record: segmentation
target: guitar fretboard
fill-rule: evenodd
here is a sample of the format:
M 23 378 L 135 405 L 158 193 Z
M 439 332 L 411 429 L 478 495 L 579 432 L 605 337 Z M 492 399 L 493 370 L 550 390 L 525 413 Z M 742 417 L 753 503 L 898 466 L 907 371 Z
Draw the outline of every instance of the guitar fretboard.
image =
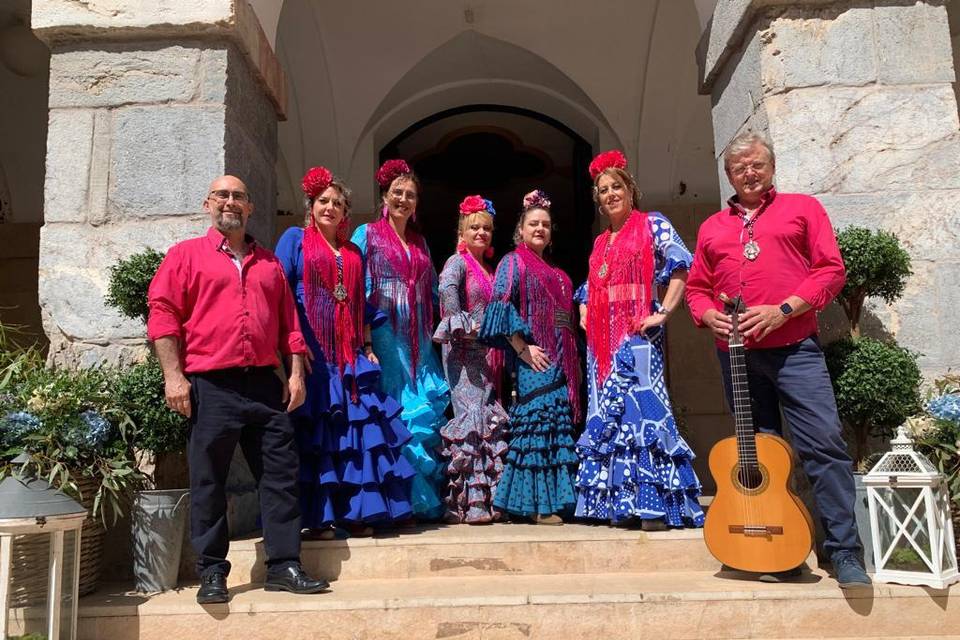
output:
M 735 429 L 739 459 L 741 467 L 749 470 L 757 468 L 758 464 L 755 433 L 752 417 L 752 408 L 748 383 L 743 343 L 730 343 L 729 348 L 730 367 L 735 423 Z

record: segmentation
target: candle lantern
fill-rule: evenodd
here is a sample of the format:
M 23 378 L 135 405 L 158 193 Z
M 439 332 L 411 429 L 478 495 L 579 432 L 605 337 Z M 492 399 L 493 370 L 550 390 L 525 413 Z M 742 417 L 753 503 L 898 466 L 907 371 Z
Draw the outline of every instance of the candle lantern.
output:
M 76 640 L 77 628 L 81 529 L 88 512 L 84 507 L 43 480 L 10 475 L 0 482 L 0 639 L 21 638 L 52 640 Z M 39 597 L 32 595 L 26 599 L 19 591 L 22 587 L 13 581 L 13 565 L 20 548 L 48 548 L 47 553 L 35 559 L 33 578 L 44 584 Z M 13 463 L 23 464 L 30 459 L 21 454 Z
M 944 588 L 959 579 L 949 496 L 944 478 L 924 456 L 915 451 L 905 426 L 901 426 L 891 443 L 892 447 L 864 477 L 863 481 L 867 488 L 876 581 Z

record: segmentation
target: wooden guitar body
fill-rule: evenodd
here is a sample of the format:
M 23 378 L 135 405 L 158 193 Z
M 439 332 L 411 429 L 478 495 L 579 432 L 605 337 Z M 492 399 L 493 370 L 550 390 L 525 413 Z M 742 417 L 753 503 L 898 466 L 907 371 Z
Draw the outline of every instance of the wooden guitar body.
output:
M 711 554 L 722 563 L 738 570 L 754 572 L 773 572 L 790 570 L 800 565 L 807 559 L 813 545 L 813 525 L 811 517 L 805 506 L 789 489 L 792 466 L 792 450 L 783 439 L 773 435 L 759 433 L 755 435 L 757 463 L 752 474 L 741 469 L 737 437 L 729 437 L 716 443 L 709 456 L 709 466 L 717 486 L 717 493 L 707 512 L 704 530 L 705 541 Z

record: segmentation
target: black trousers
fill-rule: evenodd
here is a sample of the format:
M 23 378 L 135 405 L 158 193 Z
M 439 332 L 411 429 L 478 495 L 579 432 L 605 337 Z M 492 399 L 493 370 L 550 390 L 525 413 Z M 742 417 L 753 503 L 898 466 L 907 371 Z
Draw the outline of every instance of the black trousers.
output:
M 190 375 L 192 408 L 188 453 L 191 496 L 191 541 L 197 556 L 197 570 L 202 575 L 214 571 L 229 573 L 230 564 L 226 559 L 229 543 L 225 486 L 232 458 L 238 442 L 258 485 L 267 569 L 279 570 L 300 560 L 300 511 L 298 499 L 298 459 L 292 422 L 282 403 L 282 383 L 270 367 L 251 368 L 227 369 Z

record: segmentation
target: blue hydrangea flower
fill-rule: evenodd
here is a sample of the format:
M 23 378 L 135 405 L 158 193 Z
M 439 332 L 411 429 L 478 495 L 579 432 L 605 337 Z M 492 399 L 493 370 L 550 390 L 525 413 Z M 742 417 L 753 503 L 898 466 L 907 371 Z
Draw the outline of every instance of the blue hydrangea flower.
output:
M 486 207 L 487 212 L 492 216 L 496 217 L 496 212 L 493 205 L 492 201 L 488 199 L 484 199 L 484 200 Z
M 930 401 L 927 406 L 928 411 L 934 418 L 950 421 L 960 426 L 960 394 L 954 393 L 952 394 L 945 394 L 935 398 Z
M 87 410 L 79 415 L 86 428 L 75 435 L 77 445 L 85 448 L 97 450 L 103 447 L 109 440 L 112 434 L 113 427 L 111 423 L 94 410 Z
M 22 443 L 22 438 L 40 428 L 42 424 L 41 420 L 31 413 L 24 411 L 6 413 L 0 421 L 0 429 L 2 429 L 2 433 L 0 433 L 0 440 L 4 447 L 13 447 L 18 446 Z

